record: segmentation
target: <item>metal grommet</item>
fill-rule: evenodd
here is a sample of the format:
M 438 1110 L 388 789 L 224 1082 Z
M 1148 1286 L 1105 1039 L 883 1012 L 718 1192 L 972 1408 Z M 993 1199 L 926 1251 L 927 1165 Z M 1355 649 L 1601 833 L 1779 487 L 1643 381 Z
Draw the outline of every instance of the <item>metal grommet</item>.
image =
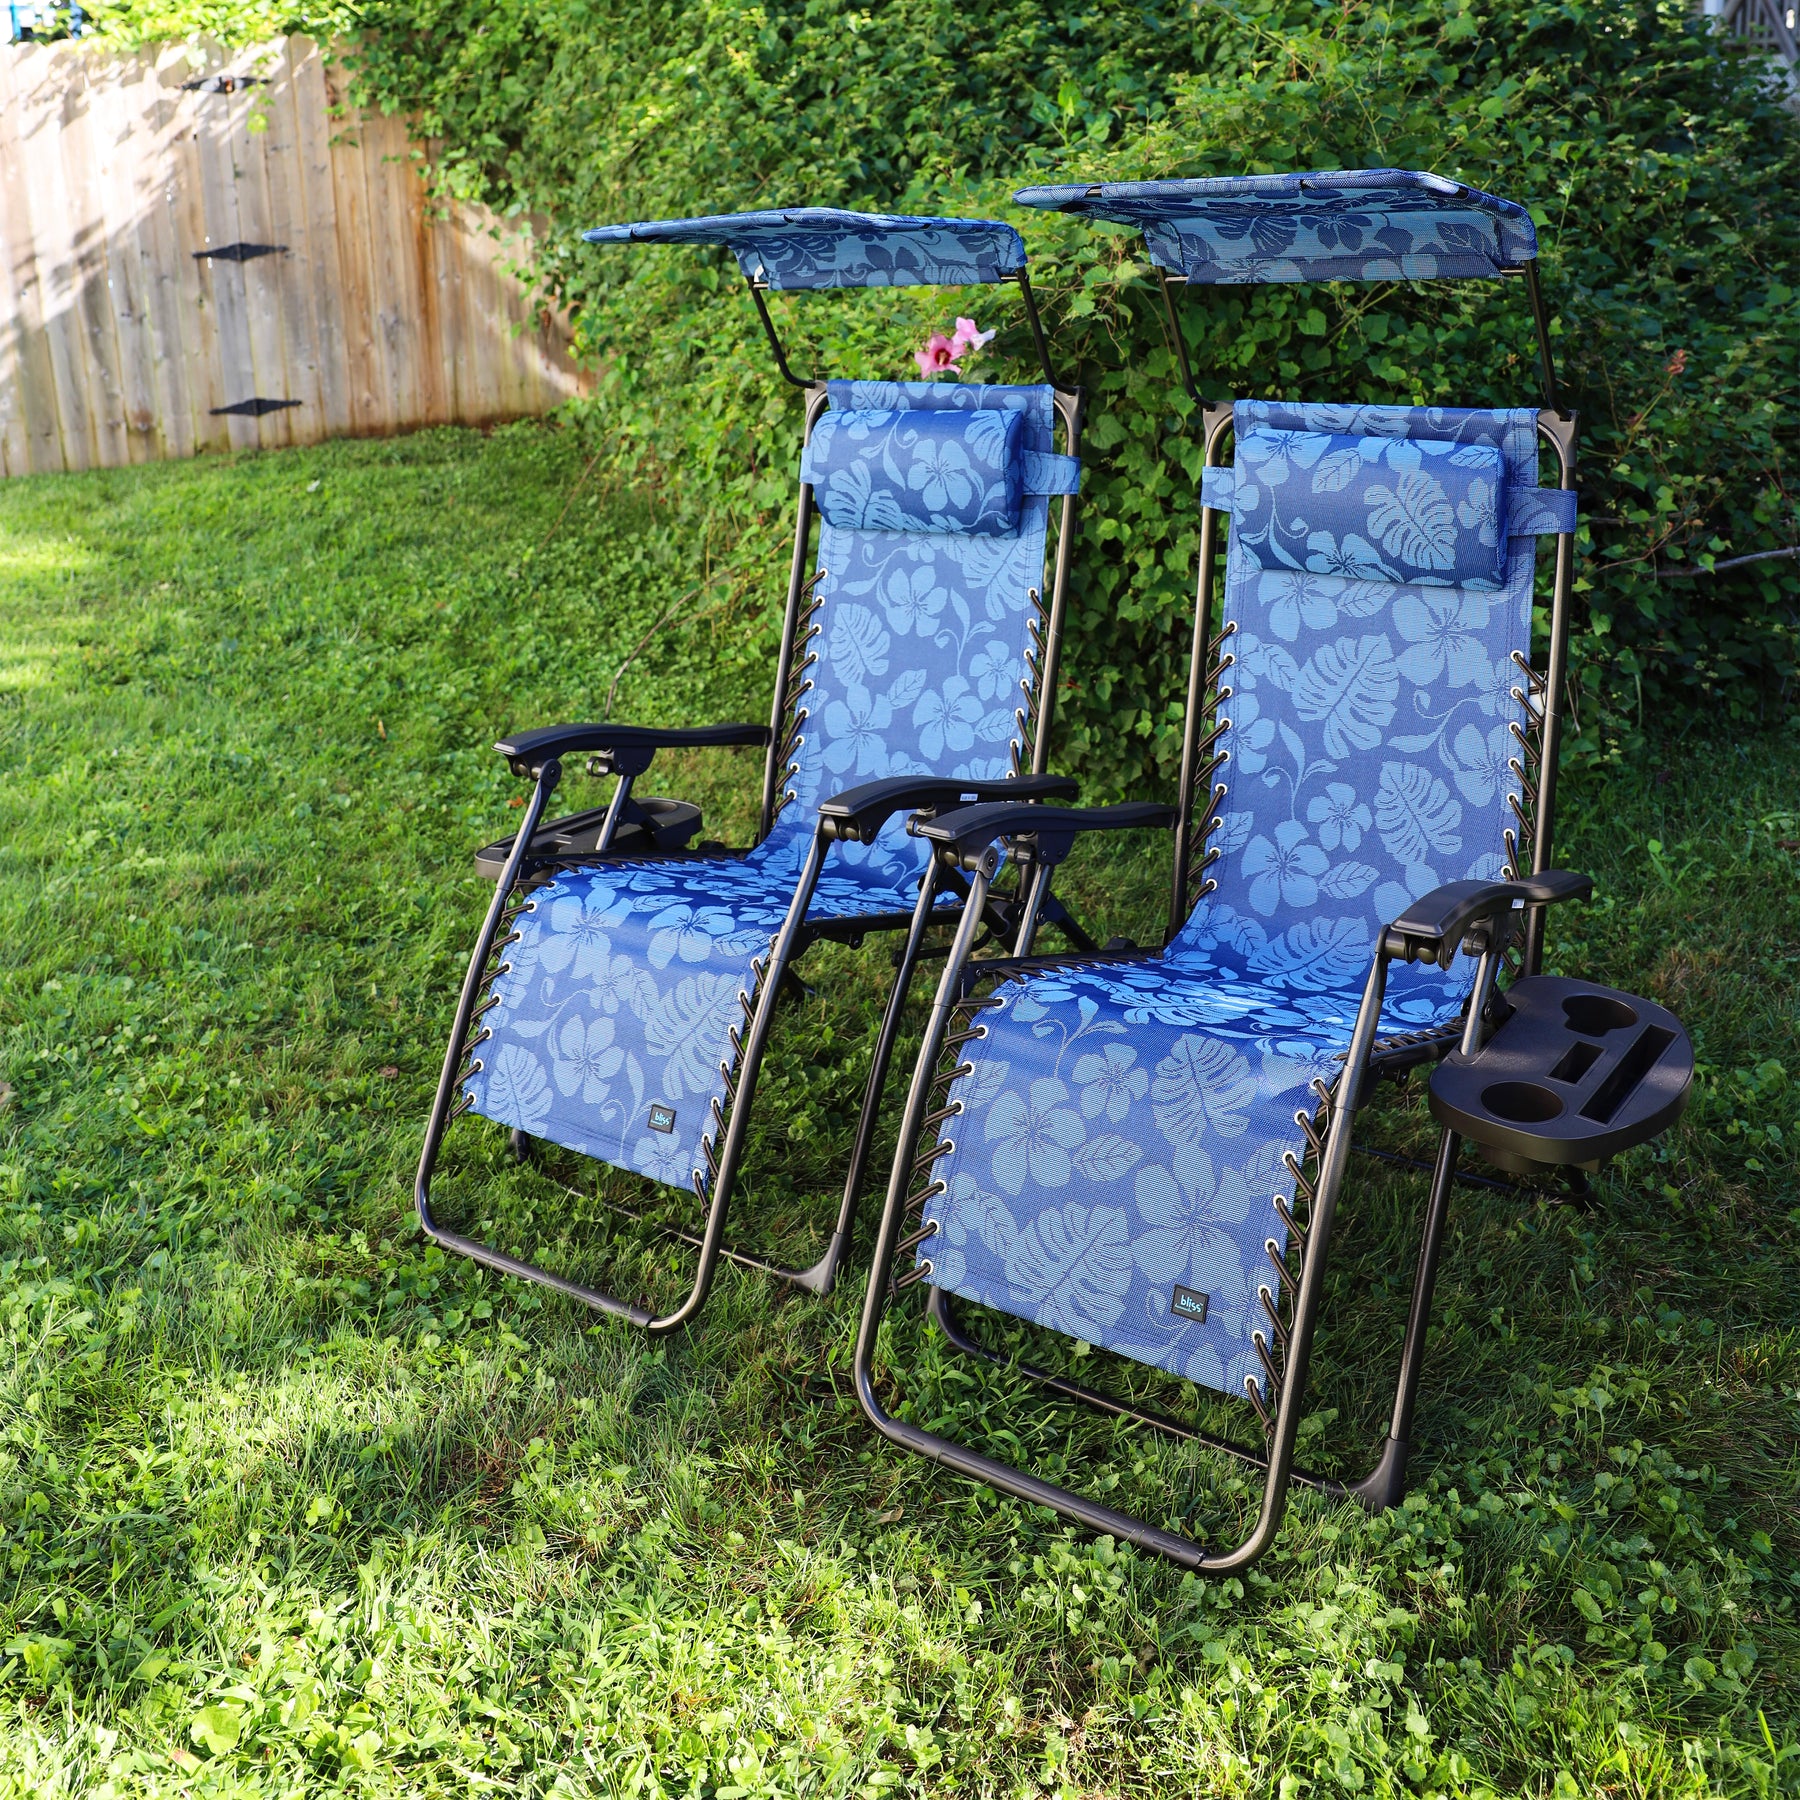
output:
M 938 1150 L 944 1154 L 954 1154 L 956 1146 L 954 1139 L 944 1138 L 939 1141 Z
M 1275 1239 L 1271 1237 L 1264 1240 L 1264 1250 L 1272 1256 L 1278 1257 L 1282 1254 L 1280 1247 Z
M 921 1278 L 928 1277 L 934 1273 L 934 1262 L 928 1258 L 917 1264 L 917 1272 Z
M 1274 1292 L 1265 1284 L 1259 1284 L 1257 1291 L 1259 1298 L 1263 1299 L 1272 1309 L 1276 1299 Z
M 1265 1351 L 1268 1349 L 1268 1337 L 1260 1328 L 1252 1332 L 1252 1343 Z
M 472 1076 L 477 1073 L 483 1071 L 485 1065 L 482 1060 L 478 1059 L 470 1065 L 468 1075 Z

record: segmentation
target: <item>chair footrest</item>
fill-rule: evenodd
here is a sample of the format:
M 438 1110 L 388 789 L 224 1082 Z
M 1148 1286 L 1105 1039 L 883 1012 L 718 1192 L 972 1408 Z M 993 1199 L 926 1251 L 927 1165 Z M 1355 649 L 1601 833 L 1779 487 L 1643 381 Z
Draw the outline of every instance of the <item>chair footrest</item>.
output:
M 615 833 L 609 855 L 663 854 L 683 848 L 702 827 L 701 808 L 687 802 L 668 798 L 632 799 Z M 542 823 L 529 846 L 527 865 L 593 854 L 608 810 L 599 807 Z M 515 839 L 511 837 L 480 847 L 475 853 L 476 872 L 489 881 L 499 880 Z
M 1519 1173 L 1572 1165 L 1591 1167 L 1627 1148 L 1656 1136 L 1673 1124 L 1687 1104 L 1694 1071 L 1694 1052 L 1687 1033 L 1672 1012 L 1646 999 L 1584 981 L 1539 975 L 1521 980 L 1505 992 L 1507 1015 L 1487 1043 L 1473 1057 L 1454 1050 L 1435 1070 L 1430 1085 L 1430 1108 L 1437 1121 L 1475 1144 L 1492 1164 Z

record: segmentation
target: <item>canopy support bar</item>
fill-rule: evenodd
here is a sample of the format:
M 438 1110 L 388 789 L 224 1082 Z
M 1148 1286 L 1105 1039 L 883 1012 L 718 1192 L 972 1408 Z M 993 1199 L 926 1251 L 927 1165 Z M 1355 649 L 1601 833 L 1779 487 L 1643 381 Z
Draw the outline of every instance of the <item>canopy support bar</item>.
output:
M 762 286 L 747 276 L 747 283 L 772 350 L 780 374 L 788 383 L 804 390 L 810 389 L 814 384 L 795 375 L 788 362 L 765 301 Z
M 1524 272 L 1537 338 L 1543 384 L 1543 407 L 1562 416 L 1563 410 L 1558 403 L 1554 365 L 1550 343 L 1548 315 L 1538 276 L 1536 258 L 1524 263 Z
M 1187 346 L 1175 305 L 1170 279 L 1166 271 L 1157 265 L 1157 271 L 1167 323 L 1185 389 L 1190 399 L 1197 405 L 1204 405 L 1195 384 Z
M 1024 301 L 1040 364 L 1047 383 L 1054 389 L 1057 385 L 1050 359 L 1048 343 L 1026 271 L 1021 267 L 1016 276 Z

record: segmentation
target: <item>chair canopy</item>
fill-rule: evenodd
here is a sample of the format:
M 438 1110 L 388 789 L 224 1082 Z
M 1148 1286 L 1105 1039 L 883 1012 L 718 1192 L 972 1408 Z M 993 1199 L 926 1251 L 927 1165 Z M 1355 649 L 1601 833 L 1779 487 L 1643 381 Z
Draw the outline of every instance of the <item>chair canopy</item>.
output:
M 1494 278 L 1523 267 L 1538 254 L 1534 225 L 1525 207 L 1430 173 L 1383 169 L 1023 188 L 1013 196 L 1018 204 L 1140 227 L 1155 266 L 1194 283 L 1233 284 L 1339 280 Z
M 1378 932 L 1410 903 L 1448 880 L 1500 876 L 1520 790 L 1521 657 L 1529 651 L 1535 536 L 1574 528 L 1572 494 L 1538 488 L 1535 412 L 1236 402 L 1236 479 L 1208 482 L 1208 501 L 1233 512 L 1222 608 L 1228 649 L 1213 877 L 1164 955 L 1054 967 L 1002 983 L 948 1098 L 961 1108 L 924 1219 L 940 1227 L 916 1252 L 939 1287 L 1233 1394 L 1260 1368 L 1252 1333 L 1269 1328 L 1257 1289 L 1279 1284 L 1265 1247 L 1281 1252 L 1306 1142 L 1294 1114 L 1314 1108 L 1313 1079 L 1334 1080 L 1348 1046 Z M 1392 969 L 1382 1018 L 1384 1035 L 1425 1031 L 1455 1021 L 1470 984 L 1467 971 L 1403 964 Z
M 885 215 L 828 208 L 798 208 L 610 225 L 583 233 L 589 243 L 637 242 L 729 247 L 748 279 L 778 290 L 988 284 L 1018 277 L 1027 265 L 1024 243 L 1014 228 L 998 221 Z

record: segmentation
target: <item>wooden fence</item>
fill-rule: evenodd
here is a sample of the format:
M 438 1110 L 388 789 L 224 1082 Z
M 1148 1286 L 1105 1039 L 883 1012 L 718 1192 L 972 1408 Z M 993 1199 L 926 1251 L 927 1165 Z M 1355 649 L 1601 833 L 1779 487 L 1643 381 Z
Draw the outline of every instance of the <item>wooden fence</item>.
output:
M 213 448 L 285 445 L 448 422 L 483 423 L 538 413 L 580 389 L 562 321 L 542 314 L 507 268 L 508 249 L 479 208 L 433 206 L 403 121 L 342 110 L 342 78 L 308 39 L 290 38 L 254 55 L 194 67 L 184 47 L 135 57 L 97 56 L 77 43 L 0 47 L 0 473 L 126 465 Z

